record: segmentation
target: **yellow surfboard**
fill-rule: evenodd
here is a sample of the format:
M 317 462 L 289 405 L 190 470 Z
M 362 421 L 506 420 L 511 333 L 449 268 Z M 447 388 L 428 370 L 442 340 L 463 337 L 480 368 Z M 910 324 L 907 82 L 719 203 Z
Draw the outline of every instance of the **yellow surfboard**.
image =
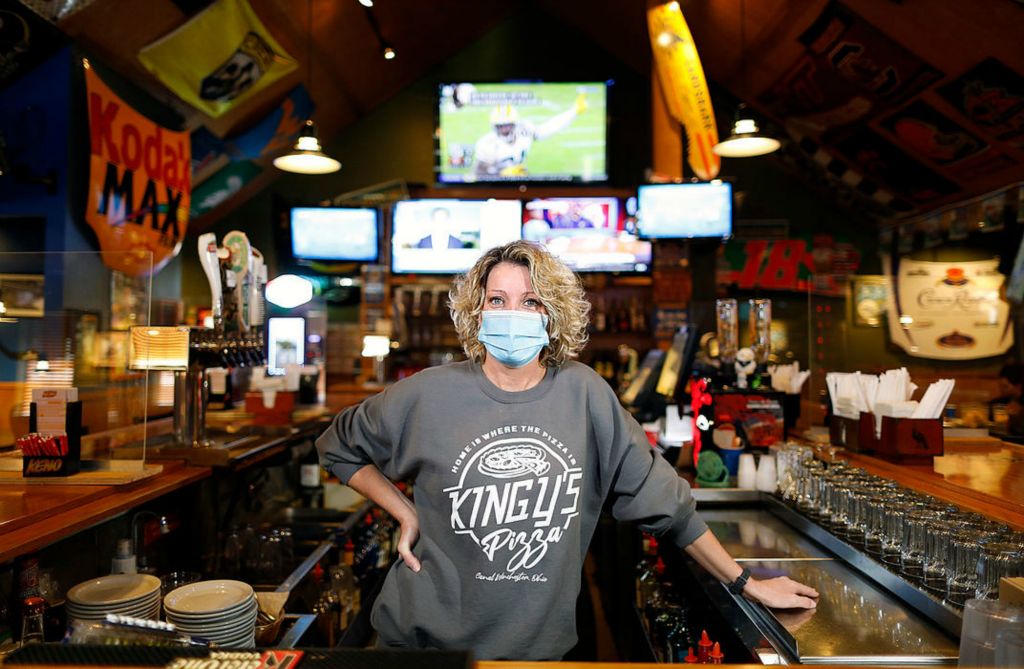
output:
M 700 179 L 709 180 L 717 176 L 720 169 L 720 158 L 711 150 L 718 142 L 717 128 L 710 96 L 698 53 L 678 2 L 674 1 L 649 7 L 647 14 L 649 33 L 659 79 L 671 114 L 686 130 L 688 141 L 688 162 L 692 170 Z

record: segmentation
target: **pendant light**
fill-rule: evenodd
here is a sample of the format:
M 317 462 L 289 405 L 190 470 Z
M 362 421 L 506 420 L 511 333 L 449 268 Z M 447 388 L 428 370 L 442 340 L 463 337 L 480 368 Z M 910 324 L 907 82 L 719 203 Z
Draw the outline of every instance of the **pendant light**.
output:
M 305 122 L 291 151 L 273 160 L 274 166 L 281 170 L 301 174 L 325 174 L 335 172 L 341 169 L 341 163 L 325 154 L 318 138 L 315 123 L 310 117 Z M 313 1 L 309 0 L 308 5 L 309 31 L 308 54 L 307 63 L 308 69 L 307 80 L 311 93 L 313 88 L 312 68 L 313 58 Z
M 740 103 L 736 110 L 732 132 L 730 136 L 713 147 L 713 153 L 723 157 L 752 157 L 768 154 L 780 148 L 781 144 L 778 140 L 760 133 L 759 127 L 745 104 Z M 741 55 L 740 62 L 740 80 L 742 93 L 749 93 L 749 87 L 747 80 L 745 30 L 745 0 L 740 0 Z

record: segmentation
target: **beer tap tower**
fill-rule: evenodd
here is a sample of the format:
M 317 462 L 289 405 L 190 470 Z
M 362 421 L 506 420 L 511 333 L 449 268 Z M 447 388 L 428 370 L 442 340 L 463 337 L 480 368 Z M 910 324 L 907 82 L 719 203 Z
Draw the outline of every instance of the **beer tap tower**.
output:
M 198 242 L 199 258 L 211 288 L 213 328 L 199 326 L 133 327 L 131 335 L 130 367 L 135 369 L 175 371 L 174 444 L 180 447 L 206 448 L 214 445 L 206 436 L 206 410 L 209 394 L 209 380 L 206 370 L 215 367 L 238 368 L 265 364 L 265 319 L 264 292 L 267 279 L 267 270 L 259 251 L 251 247 L 244 233 L 233 230 L 224 237 L 225 245 L 219 247 L 214 233 L 200 235 Z

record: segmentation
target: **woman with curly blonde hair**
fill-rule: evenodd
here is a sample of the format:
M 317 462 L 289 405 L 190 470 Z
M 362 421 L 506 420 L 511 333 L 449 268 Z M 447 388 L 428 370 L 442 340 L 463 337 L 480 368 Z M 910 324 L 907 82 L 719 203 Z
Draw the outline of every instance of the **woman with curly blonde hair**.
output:
M 576 644 L 575 601 L 580 590 L 582 565 L 602 508 L 608 500 L 614 516 L 673 541 L 734 591 L 773 607 L 814 607 L 815 590 L 783 577 L 756 581 L 726 553 L 696 512 L 688 484 L 651 447 L 641 427 L 622 407 L 610 386 L 589 367 L 573 360 L 585 344 L 589 307 L 577 276 L 541 247 L 521 241 L 488 250 L 450 292 L 451 313 L 468 360 L 423 371 L 340 413 L 317 442 L 322 466 L 390 513 L 400 523 L 399 558 L 387 575 L 370 617 L 381 646 L 472 650 L 475 659 L 559 660 Z M 401 494 L 390 481 L 411 480 L 415 485 L 414 503 Z

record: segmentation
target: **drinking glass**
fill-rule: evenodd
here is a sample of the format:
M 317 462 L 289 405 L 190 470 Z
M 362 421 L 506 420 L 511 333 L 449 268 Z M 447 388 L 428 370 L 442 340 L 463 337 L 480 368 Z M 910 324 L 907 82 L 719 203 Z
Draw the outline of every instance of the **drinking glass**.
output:
M 906 514 L 903 518 L 903 539 L 901 547 L 901 560 L 900 567 L 901 573 L 914 582 L 920 582 L 923 577 L 923 572 L 926 538 L 932 524 L 940 518 L 939 512 L 929 509 L 919 509 Z
M 198 582 L 201 578 L 201 574 L 197 572 L 187 571 L 175 571 L 160 576 L 161 588 L 161 599 L 172 591 L 182 586 Z
M 951 535 L 949 546 L 951 560 L 947 580 L 947 602 L 959 607 L 963 607 L 966 601 L 974 596 L 978 585 L 977 568 L 981 548 L 978 534 L 973 529 L 959 529 Z
M 937 520 L 932 526 L 925 538 L 925 550 L 922 571 L 923 584 L 925 588 L 941 596 L 945 595 L 947 586 L 948 570 L 947 566 L 950 560 L 950 541 L 955 532 L 963 527 L 958 520 Z
M 978 582 L 975 596 L 979 599 L 997 599 L 999 595 L 999 589 L 1000 579 L 1019 576 L 1024 576 L 1024 552 L 1018 544 L 999 540 L 986 542 L 982 544 L 977 567 Z
M 738 349 L 738 337 L 739 317 L 736 299 L 716 299 L 716 311 L 717 337 L 719 349 L 719 357 L 723 365 L 731 365 L 735 360 L 736 353 Z

